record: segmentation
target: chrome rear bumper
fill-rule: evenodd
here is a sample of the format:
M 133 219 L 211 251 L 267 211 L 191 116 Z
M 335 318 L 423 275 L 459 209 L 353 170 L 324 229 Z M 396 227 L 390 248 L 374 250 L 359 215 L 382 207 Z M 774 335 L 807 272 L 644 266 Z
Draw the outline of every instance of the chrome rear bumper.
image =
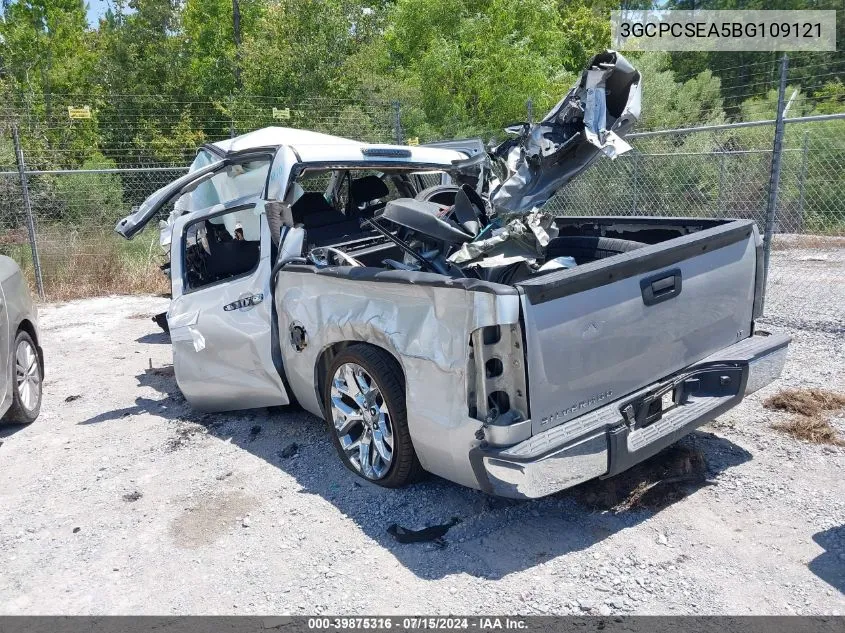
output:
M 545 496 L 597 477 L 612 476 L 655 454 L 698 427 L 739 403 L 745 395 L 752 393 L 776 379 L 783 369 L 790 337 L 779 335 L 753 336 L 727 348 L 679 372 L 674 376 L 587 414 L 504 449 L 479 448 L 470 453 L 480 489 L 497 495 L 515 498 L 533 498 Z M 637 421 L 622 414 L 627 405 L 671 384 L 695 386 L 698 390 L 689 393 L 652 423 L 638 428 Z

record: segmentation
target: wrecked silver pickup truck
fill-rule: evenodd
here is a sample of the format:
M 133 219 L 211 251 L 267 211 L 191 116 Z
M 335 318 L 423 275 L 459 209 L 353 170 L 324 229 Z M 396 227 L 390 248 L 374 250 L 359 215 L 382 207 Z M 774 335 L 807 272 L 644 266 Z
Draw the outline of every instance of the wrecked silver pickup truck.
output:
M 169 248 L 172 300 L 167 314 L 177 381 L 187 400 L 198 409 L 216 411 L 297 403 L 327 421 L 337 451 L 346 466 L 368 480 L 391 488 L 413 481 L 423 470 L 490 493 L 518 498 L 543 496 L 594 478 L 614 475 L 664 448 L 776 378 L 783 368 L 789 337 L 755 333 L 755 319 L 760 315 L 763 278 L 761 239 L 753 222 L 743 220 L 633 217 L 552 217 L 541 210 L 544 202 L 594 160 L 629 150 L 623 137 L 640 113 L 640 75 L 622 56 L 610 51 L 595 57 L 574 88 L 540 123 L 520 128 L 516 137 L 489 152 L 478 140 L 414 147 L 367 144 L 300 130 L 269 128 L 203 147 L 188 174 L 152 195 L 136 213 L 120 221 L 115 229 L 129 239 L 153 218 L 172 209 L 161 238 Z

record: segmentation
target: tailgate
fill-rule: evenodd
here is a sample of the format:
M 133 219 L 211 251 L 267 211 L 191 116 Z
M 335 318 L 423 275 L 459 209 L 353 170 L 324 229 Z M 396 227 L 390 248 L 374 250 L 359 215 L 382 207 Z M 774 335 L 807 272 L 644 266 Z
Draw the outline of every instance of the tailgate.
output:
M 759 238 L 753 221 L 734 221 L 617 256 L 543 276 L 517 285 L 521 292 L 525 328 L 529 402 L 533 433 L 538 433 L 607 404 L 675 372 L 751 335 Z

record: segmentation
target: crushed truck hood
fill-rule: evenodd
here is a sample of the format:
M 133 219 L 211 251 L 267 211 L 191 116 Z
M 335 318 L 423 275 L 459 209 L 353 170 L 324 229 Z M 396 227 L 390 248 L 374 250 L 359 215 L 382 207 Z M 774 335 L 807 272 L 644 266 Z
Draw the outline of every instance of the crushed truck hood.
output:
M 524 125 L 520 137 L 502 144 L 496 151 L 496 157 L 506 161 L 510 172 L 504 182 L 491 193 L 490 199 L 494 210 L 499 214 L 522 213 L 542 205 L 573 178 L 582 172 L 601 154 L 612 158 L 631 149 L 623 138 L 640 116 L 641 100 L 641 75 L 621 54 L 614 51 L 606 51 L 593 57 L 577 83 L 557 105 L 536 125 Z

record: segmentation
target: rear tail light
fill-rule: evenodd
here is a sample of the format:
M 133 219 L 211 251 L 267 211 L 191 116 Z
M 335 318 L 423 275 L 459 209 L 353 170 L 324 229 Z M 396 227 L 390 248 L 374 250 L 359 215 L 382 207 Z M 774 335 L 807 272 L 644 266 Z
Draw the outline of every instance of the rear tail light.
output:
M 519 323 L 481 328 L 472 332 L 469 343 L 470 349 L 468 364 L 468 386 L 467 403 L 470 416 L 488 425 L 505 426 L 529 419 L 525 364 L 522 333 Z

